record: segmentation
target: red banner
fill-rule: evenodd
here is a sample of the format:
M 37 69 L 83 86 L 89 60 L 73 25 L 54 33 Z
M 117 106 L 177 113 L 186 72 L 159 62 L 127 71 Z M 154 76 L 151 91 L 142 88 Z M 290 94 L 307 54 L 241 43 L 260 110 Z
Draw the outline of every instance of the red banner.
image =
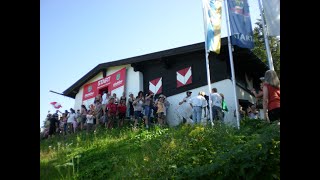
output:
M 83 94 L 82 101 L 93 98 L 97 95 L 99 94 L 99 90 L 103 88 L 107 88 L 108 92 L 110 92 L 115 89 L 125 85 L 126 77 L 126 68 L 122 68 L 122 69 L 106 77 L 96 81 L 89 84 L 84 85 L 84 89 Z

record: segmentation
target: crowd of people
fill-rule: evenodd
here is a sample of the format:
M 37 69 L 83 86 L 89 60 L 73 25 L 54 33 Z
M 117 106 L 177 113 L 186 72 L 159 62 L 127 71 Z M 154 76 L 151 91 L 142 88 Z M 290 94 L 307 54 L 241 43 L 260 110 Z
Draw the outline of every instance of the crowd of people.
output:
M 93 103 L 88 108 L 84 105 L 81 105 L 81 109 L 75 110 L 70 107 L 70 112 L 66 110 L 62 112 L 58 110 L 53 114 L 48 113 L 45 123 L 48 137 L 58 133 L 64 135 L 84 130 L 88 132 L 92 131 L 101 126 L 110 129 L 116 127 L 120 128 L 124 126 L 125 119 L 133 121 L 133 128 L 137 128 L 141 123 L 147 128 L 153 124 L 157 124 L 161 126 L 167 125 L 167 114 L 170 104 L 165 95 L 161 94 L 156 98 L 153 93 L 144 94 L 141 90 L 136 97 L 130 92 L 128 100 L 125 93 L 125 91 L 119 99 L 115 93 L 111 94 L 107 92 L 103 92 L 102 96 L 98 94 L 95 98 Z M 257 101 L 245 110 L 239 105 L 239 110 L 240 118 L 247 117 L 254 119 L 263 119 L 269 122 L 280 121 L 280 82 L 274 70 L 268 70 L 263 78 L 261 78 L 260 91 L 251 90 Z M 192 97 L 192 92 L 187 90 L 186 95 L 178 105 L 184 107 L 183 111 L 177 112 L 184 122 L 192 124 L 200 124 L 203 111 L 208 122 L 210 119 L 209 99 L 211 99 L 211 104 L 212 117 L 214 121 L 224 121 L 225 113 L 229 111 L 223 94 L 218 92 L 217 88 L 213 88 L 209 96 L 202 91 L 199 92 L 197 96 Z
M 85 130 L 89 132 L 94 130 L 100 126 L 110 129 L 115 127 L 120 128 L 124 126 L 125 118 L 133 122 L 133 127 L 136 128 L 142 123 L 147 129 L 152 124 L 157 124 L 161 126 L 167 125 L 167 120 L 166 116 L 170 104 L 165 95 L 161 94 L 155 100 L 155 95 L 151 93 L 144 94 L 141 90 L 135 98 L 133 93 L 129 93 L 129 97 L 128 100 L 124 93 L 119 99 L 115 93 L 112 94 L 105 92 L 101 95 L 96 96 L 93 103 L 88 108 L 84 105 L 81 105 L 81 109 L 75 110 L 70 107 L 70 112 L 66 109 L 64 113 L 58 110 L 53 114 L 48 114 L 44 124 L 47 130 L 47 133 L 49 137 L 55 134 L 62 134 L 64 135 L 78 132 L 79 131 Z

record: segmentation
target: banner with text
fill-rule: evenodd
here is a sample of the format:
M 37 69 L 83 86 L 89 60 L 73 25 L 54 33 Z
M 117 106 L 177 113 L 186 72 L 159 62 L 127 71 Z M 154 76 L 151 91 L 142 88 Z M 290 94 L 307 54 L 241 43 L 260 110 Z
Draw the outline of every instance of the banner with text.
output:
M 125 86 L 126 76 L 126 68 L 123 68 L 110 75 L 91 83 L 84 85 L 84 89 L 83 94 L 82 101 L 86 101 L 87 100 L 95 97 L 99 94 L 99 90 L 102 89 L 107 88 L 108 92 L 111 92 L 116 89 L 120 87 Z M 116 94 L 119 96 L 121 95 Z
M 231 32 L 231 44 L 234 45 L 244 48 L 252 49 L 254 47 L 253 36 L 253 32 L 251 23 L 251 19 L 249 9 L 248 1 L 246 0 L 227 0 L 228 4 L 229 15 Z

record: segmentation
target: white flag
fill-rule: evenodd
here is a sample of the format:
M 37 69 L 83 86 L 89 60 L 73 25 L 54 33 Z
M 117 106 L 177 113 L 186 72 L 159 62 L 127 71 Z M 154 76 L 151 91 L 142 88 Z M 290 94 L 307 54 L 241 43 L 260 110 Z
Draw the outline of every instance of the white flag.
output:
M 280 0 L 262 0 L 263 6 L 267 29 L 269 33 L 269 36 L 280 36 Z

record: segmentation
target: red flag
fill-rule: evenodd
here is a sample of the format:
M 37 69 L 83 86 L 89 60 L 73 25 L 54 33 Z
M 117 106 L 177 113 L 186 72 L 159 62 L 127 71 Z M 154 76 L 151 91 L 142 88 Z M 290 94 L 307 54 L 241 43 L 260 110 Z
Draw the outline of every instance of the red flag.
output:
M 52 105 L 54 105 L 52 106 L 56 109 L 58 109 L 62 107 L 60 103 L 54 102 L 49 103 Z

